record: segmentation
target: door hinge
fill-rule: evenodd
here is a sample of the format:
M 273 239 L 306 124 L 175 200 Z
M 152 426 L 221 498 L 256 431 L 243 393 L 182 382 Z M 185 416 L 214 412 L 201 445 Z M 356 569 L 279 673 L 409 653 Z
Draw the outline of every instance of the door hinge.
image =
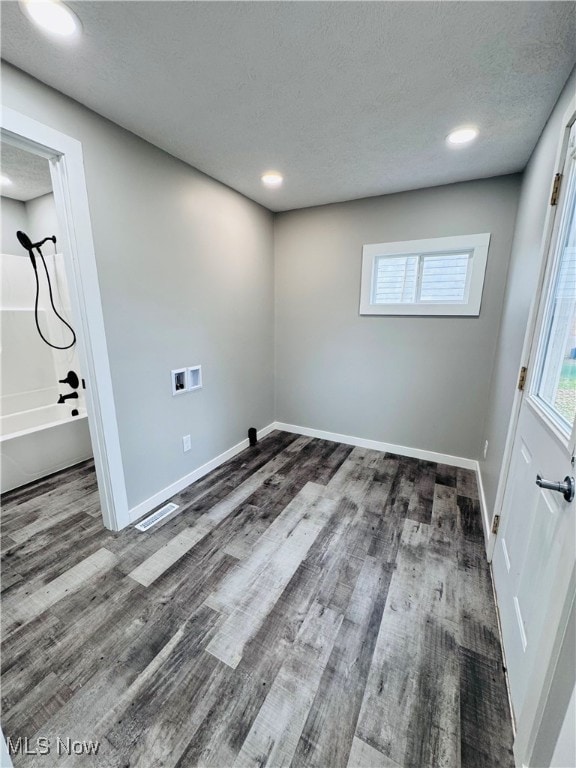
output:
M 562 180 L 562 173 L 557 173 L 554 178 L 551 196 L 550 201 L 550 206 L 557 206 L 558 202 Z
M 495 515 L 492 522 L 492 529 L 491 529 L 493 534 L 497 534 L 498 532 L 500 521 L 500 515 Z
M 517 387 L 519 391 L 523 391 L 525 387 L 527 375 L 527 367 L 523 366 L 520 370 Z

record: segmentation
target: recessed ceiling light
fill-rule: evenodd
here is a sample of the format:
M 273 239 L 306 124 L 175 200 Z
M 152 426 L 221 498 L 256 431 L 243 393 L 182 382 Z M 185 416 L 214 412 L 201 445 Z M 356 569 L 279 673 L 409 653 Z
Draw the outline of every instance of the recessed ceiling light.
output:
M 464 127 L 453 130 L 447 137 L 447 142 L 451 145 L 457 146 L 469 143 L 475 139 L 476 139 L 479 133 L 478 129 L 474 127 Z
M 69 38 L 76 35 L 81 29 L 80 21 L 74 12 L 59 0 L 20 0 L 20 6 L 31 20 L 44 31 L 62 38 Z
M 12 181 L 6 176 L 1 174 L 0 178 L 0 182 L 2 186 L 8 186 L 12 185 Z
M 281 186 L 283 182 L 283 176 L 279 173 L 275 171 L 270 171 L 265 173 L 261 176 L 261 180 L 264 185 L 271 188 L 275 188 Z

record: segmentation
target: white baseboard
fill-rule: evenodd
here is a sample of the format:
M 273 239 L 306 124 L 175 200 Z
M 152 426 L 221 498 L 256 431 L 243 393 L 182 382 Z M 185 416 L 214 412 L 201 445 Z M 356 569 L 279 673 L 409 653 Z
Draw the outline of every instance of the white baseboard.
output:
M 408 447 L 362 438 L 278 422 L 274 422 L 273 428 L 279 430 L 322 439 L 384 452 L 387 452 L 410 457 L 477 471 L 478 463 L 474 460 L 431 451 Z
M 271 432 L 277 430 L 365 448 L 449 465 L 473 470 L 477 474 L 482 521 L 486 544 L 490 538 L 490 525 L 480 469 L 479 462 L 475 460 L 457 456 L 378 441 L 279 422 L 274 422 L 258 431 L 258 438 L 263 438 Z M 207 474 L 248 447 L 249 441 L 245 439 L 234 446 L 137 505 L 129 510 L 130 523 L 135 522 L 170 498 Z
M 479 499 L 481 511 L 481 515 L 487 556 L 489 561 L 491 560 L 491 554 L 489 551 L 489 545 L 492 537 L 491 528 L 492 523 L 486 500 L 481 471 L 480 463 L 476 461 L 475 471 L 476 471 L 479 495 Z
M 244 439 L 231 448 L 217 456 L 195 470 L 186 475 L 129 510 L 129 522 L 133 523 L 194 482 L 198 480 L 222 464 L 235 456 L 249 446 L 249 439 Z M 259 439 L 264 437 L 277 428 L 273 422 L 257 432 Z

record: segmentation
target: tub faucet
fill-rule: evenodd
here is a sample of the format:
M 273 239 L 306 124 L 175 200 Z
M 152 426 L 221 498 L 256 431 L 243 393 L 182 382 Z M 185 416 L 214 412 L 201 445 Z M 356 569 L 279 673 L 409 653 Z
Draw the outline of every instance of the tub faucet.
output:
M 61 404 L 65 403 L 66 400 L 71 399 L 77 399 L 78 397 L 78 393 L 76 392 L 72 392 L 72 393 L 65 395 L 60 394 L 58 399 L 57 404 Z

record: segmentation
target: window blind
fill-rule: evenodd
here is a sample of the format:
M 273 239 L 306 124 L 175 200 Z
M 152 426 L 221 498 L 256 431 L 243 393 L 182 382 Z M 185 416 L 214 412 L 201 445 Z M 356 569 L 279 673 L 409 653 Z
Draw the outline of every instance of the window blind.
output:
M 471 252 L 462 253 L 430 254 L 419 254 L 403 256 L 390 255 L 380 256 L 375 259 L 375 270 L 372 303 L 377 304 L 431 303 L 464 303 L 467 299 L 471 261 Z

